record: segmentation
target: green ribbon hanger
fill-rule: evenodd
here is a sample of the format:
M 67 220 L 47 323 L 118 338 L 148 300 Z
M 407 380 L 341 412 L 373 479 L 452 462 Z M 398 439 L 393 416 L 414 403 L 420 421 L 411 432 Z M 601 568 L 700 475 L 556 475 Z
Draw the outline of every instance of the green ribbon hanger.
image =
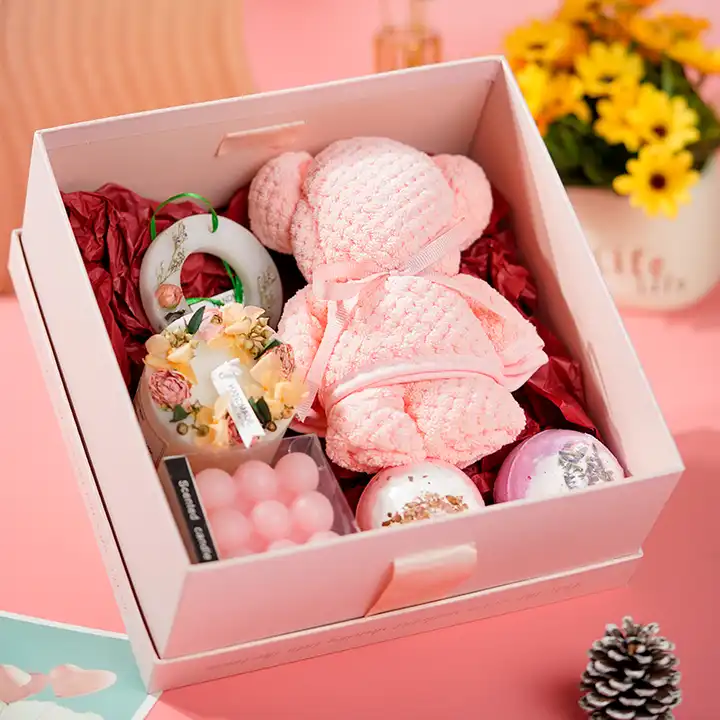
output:
M 157 238 L 156 216 L 159 211 L 166 206 L 171 203 L 184 198 L 199 201 L 207 206 L 211 215 L 212 234 L 217 231 L 219 224 L 218 216 L 210 201 L 196 193 L 189 192 L 177 194 L 160 203 L 156 208 L 151 217 L 149 227 L 151 242 Z M 243 303 L 244 295 L 242 283 L 237 275 L 227 262 L 223 260 L 223 265 L 231 282 L 235 301 L 239 303 Z M 191 306 L 201 302 L 208 302 L 219 307 L 223 305 L 223 302 L 213 298 L 204 298 L 186 298 L 187 305 Z

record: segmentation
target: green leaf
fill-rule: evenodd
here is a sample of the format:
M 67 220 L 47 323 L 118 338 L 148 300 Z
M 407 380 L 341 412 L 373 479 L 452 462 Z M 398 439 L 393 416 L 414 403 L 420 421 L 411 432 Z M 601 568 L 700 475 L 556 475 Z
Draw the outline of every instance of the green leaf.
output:
M 272 420 L 272 415 L 270 410 L 267 404 L 265 399 L 261 397 L 256 402 L 256 406 L 259 413 L 259 416 L 262 424 L 265 425 Z
M 193 315 L 187 325 L 186 329 L 189 334 L 194 335 L 198 330 L 201 324 L 203 317 L 204 311 L 204 307 L 200 307 Z
M 185 410 L 181 405 L 176 405 L 173 409 L 173 413 L 172 417 L 171 422 L 179 422 L 187 418 L 190 413 Z
M 263 348 L 263 349 L 261 353 L 258 355 L 258 360 L 263 355 L 269 350 L 274 347 L 278 346 L 282 344 L 278 339 L 274 338 Z
M 673 95 L 674 85 L 673 71 L 668 57 L 663 56 L 661 63 L 660 81 L 662 90 L 669 95 Z
M 264 426 L 272 420 L 272 416 L 268 406 L 264 398 L 260 398 L 257 400 L 248 397 L 248 401 L 253 411 L 260 422 Z

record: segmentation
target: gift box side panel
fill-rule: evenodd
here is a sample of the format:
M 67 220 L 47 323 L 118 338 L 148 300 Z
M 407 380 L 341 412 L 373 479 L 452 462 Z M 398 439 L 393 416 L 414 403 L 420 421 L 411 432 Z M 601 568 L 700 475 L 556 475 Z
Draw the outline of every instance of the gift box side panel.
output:
M 627 480 L 545 500 L 506 503 L 451 518 L 359 533 L 322 546 L 293 549 L 274 554 L 194 566 L 190 571 L 168 643 L 160 649 L 161 657 L 171 658 L 362 617 L 368 612 L 386 584 L 386 577 L 393 564 L 409 560 L 420 561 L 423 554 L 471 545 L 482 559 L 465 581 L 458 585 L 452 594 L 464 594 L 602 562 L 635 553 L 639 547 L 635 525 L 649 529 L 658 515 L 677 477 L 673 475 L 649 480 Z M 648 493 L 645 486 L 652 481 L 660 491 Z M 232 611 L 242 602 L 242 613 Z
M 250 181 L 261 165 L 281 152 L 304 150 L 315 153 L 334 140 L 358 135 L 391 137 L 430 152 L 467 153 L 480 108 L 500 65 L 497 59 L 478 59 L 433 67 L 431 73 L 422 68 L 363 78 L 357 78 L 306 88 L 300 88 L 86 123 L 42 132 L 57 180 L 62 191 L 94 190 L 106 182 L 119 183 L 146 197 L 161 200 L 178 192 L 197 191 L 217 205 L 226 202 L 233 192 Z M 217 152 L 228 136 L 234 141 L 229 152 Z
M 414 634 L 422 633 L 573 598 L 622 586 L 628 582 L 637 566 L 641 552 L 610 562 L 475 593 L 362 619 L 317 628 L 222 650 L 158 662 L 149 681 L 149 691 L 153 692 L 253 671 L 391 640 Z
M 514 221 L 523 253 L 541 289 L 541 305 L 548 314 L 555 329 L 568 346 L 573 356 L 582 361 L 590 412 L 612 449 L 634 477 L 650 477 L 682 472 L 682 461 L 588 244 L 543 141 L 508 66 L 503 64 L 504 70 L 494 85 L 479 124 L 473 147 L 473 157 L 485 167 L 494 184 L 511 200 Z
M 169 626 L 182 589 L 189 560 L 149 455 L 84 267 L 40 136 L 36 134 L 31 160 L 23 233 L 23 248 L 38 300 L 82 437 L 127 566 L 151 631 L 160 633 Z
M 9 262 L 10 272 L 18 301 L 34 347 L 63 437 L 96 538 L 118 607 L 142 675 L 148 681 L 157 658 L 134 593 L 91 467 L 76 422 L 41 311 L 39 307 L 23 251 L 20 232 L 14 231 L 11 238 Z

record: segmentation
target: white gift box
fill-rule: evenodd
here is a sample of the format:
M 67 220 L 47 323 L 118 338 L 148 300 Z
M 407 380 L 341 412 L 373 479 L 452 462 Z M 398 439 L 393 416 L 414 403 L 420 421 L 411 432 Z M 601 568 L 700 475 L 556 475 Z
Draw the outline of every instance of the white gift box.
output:
M 629 578 L 646 537 L 682 472 L 682 463 L 557 174 L 507 65 L 500 58 L 486 58 L 97 121 L 37 132 L 34 140 L 23 229 L 12 241 L 11 272 L 36 347 L 143 676 L 151 690 L 197 682 L 541 604 L 621 584 Z M 631 477 L 556 498 L 508 503 L 438 521 L 354 534 L 328 544 L 199 565 L 191 564 L 147 450 L 67 218 L 59 191 L 93 190 L 111 180 L 157 201 L 189 189 L 221 205 L 269 159 L 284 150 L 318 151 L 333 140 L 359 135 L 389 136 L 431 153 L 464 153 L 481 163 L 493 185 L 509 200 L 521 250 L 539 285 L 544 316 L 583 366 L 589 412 Z M 397 586 L 408 578 L 416 583 L 413 607 Z M 440 569 L 447 583 L 433 583 L 433 571 Z

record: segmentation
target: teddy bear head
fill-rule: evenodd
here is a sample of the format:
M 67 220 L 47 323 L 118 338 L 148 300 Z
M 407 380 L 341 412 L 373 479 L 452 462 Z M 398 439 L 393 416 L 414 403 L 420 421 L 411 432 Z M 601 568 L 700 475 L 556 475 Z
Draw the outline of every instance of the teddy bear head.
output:
M 437 155 L 433 157 L 399 142 L 388 139 L 362 137 L 334 142 L 314 157 L 305 152 L 287 152 L 266 163 L 254 178 L 249 191 L 249 214 L 252 231 L 267 248 L 293 254 L 306 280 L 311 281 L 314 268 L 327 263 L 371 261 L 379 270 L 400 270 L 429 242 L 464 219 L 465 239 L 432 267 L 433 271 L 452 275 L 458 272 L 461 252 L 480 236 L 488 223 L 492 207 L 491 189 L 483 170 L 474 162 L 463 156 Z

